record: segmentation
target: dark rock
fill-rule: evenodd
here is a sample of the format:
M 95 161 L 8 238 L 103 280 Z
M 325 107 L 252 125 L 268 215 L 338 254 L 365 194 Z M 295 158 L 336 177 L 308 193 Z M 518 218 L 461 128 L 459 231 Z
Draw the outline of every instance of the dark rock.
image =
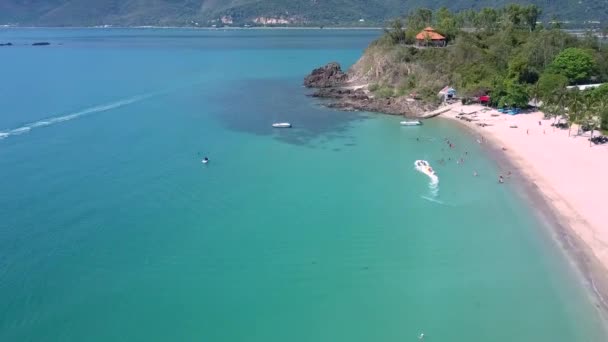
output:
M 0 46 L 10 46 L 14 45 L 10 42 L 6 43 L 0 43 Z
M 31 45 L 33 46 L 46 46 L 51 44 L 48 42 L 36 42 Z
M 342 70 L 339 64 L 335 62 L 332 62 L 320 68 L 314 69 L 311 74 L 305 77 L 304 82 L 304 86 L 311 88 L 326 88 L 335 87 L 340 85 L 347 81 L 347 76 Z
M 353 89 L 349 88 L 348 77 L 341 69 L 339 63 L 330 63 L 325 66 L 314 70 L 304 79 L 304 86 L 311 88 L 318 88 L 313 92 L 307 96 L 326 99 L 328 100 L 321 103 L 326 107 L 344 111 L 359 111 L 376 112 L 394 115 L 404 115 L 413 117 L 422 116 L 426 111 L 434 109 L 433 106 L 404 96 L 384 98 L 375 97 L 364 89 Z

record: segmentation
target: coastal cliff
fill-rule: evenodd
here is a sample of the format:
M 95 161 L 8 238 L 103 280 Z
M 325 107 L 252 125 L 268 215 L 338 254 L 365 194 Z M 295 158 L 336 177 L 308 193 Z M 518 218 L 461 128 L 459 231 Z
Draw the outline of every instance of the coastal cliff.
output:
M 345 73 L 337 62 L 332 62 L 322 67 L 314 69 L 304 80 L 304 86 L 316 89 L 309 96 L 326 99 L 325 106 L 348 111 L 364 111 L 377 112 L 394 115 L 401 115 L 415 117 L 421 116 L 426 112 L 433 109 L 437 106 L 437 101 L 422 100 L 415 94 L 397 94 L 393 91 L 387 91 L 389 84 L 393 87 L 401 76 L 387 72 L 390 68 L 390 62 L 382 53 L 369 52 L 373 50 L 369 48 L 362 58 Z M 377 84 L 383 83 L 382 88 Z

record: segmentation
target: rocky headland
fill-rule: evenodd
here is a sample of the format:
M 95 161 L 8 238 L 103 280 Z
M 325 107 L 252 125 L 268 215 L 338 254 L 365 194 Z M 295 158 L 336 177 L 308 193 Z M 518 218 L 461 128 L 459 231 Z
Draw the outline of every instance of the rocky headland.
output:
M 324 105 L 331 108 L 348 111 L 365 111 L 412 117 L 423 117 L 425 113 L 436 108 L 436 106 L 417 99 L 413 96 L 380 96 L 369 89 L 369 85 L 373 78 L 368 75 L 363 75 L 361 68 L 361 60 L 346 72 L 342 70 L 339 63 L 333 62 L 313 70 L 304 80 L 304 86 L 315 90 L 308 96 L 324 99 Z M 365 55 L 362 59 L 368 58 Z

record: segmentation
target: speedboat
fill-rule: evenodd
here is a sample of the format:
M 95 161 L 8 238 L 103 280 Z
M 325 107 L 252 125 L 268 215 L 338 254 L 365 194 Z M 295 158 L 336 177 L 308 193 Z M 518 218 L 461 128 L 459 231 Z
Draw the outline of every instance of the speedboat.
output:
M 409 120 L 407 121 L 402 121 L 401 120 L 400 125 L 405 126 L 417 126 L 422 124 L 421 121 L 417 120 Z
M 417 170 L 428 175 L 430 177 L 436 177 L 435 171 L 433 169 L 427 161 L 423 160 L 418 160 L 416 161 L 415 162 L 415 166 Z
M 293 126 L 290 123 L 286 122 L 282 122 L 280 123 L 274 123 L 273 122 L 272 127 L 277 128 L 290 128 Z

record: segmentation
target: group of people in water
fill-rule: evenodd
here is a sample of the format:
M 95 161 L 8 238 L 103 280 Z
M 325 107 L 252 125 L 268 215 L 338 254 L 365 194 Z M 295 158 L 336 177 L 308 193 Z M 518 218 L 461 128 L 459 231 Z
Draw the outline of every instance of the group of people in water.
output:
M 506 178 L 510 178 L 512 172 L 508 171 L 505 177 L 502 173 L 498 175 L 498 183 L 503 184 Z M 468 155 L 468 151 L 465 151 L 463 155 L 459 158 L 455 158 L 457 165 L 463 165 L 465 161 L 465 157 L 469 156 Z M 451 142 L 448 138 L 444 138 L 444 141 L 449 148 L 450 149 L 455 149 L 455 144 Z M 446 159 L 442 158 L 437 162 L 441 165 L 446 165 Z M 485 141 L 484 137 L 482 136 L 476 141 L 480 144 L 484 143 Z M 473 169 L 473 176 L 478 177 L 479 175 L 477 171 Z M 452 157 L 447 157 L 447 161 L 452 161 Z M 420 141 L 420 138 L 417 138 L 417 141 Z M 443 152 L 444 150 L 442 147 L 441 151 Z M 503 148 L 504 152 L 507 150 Z

